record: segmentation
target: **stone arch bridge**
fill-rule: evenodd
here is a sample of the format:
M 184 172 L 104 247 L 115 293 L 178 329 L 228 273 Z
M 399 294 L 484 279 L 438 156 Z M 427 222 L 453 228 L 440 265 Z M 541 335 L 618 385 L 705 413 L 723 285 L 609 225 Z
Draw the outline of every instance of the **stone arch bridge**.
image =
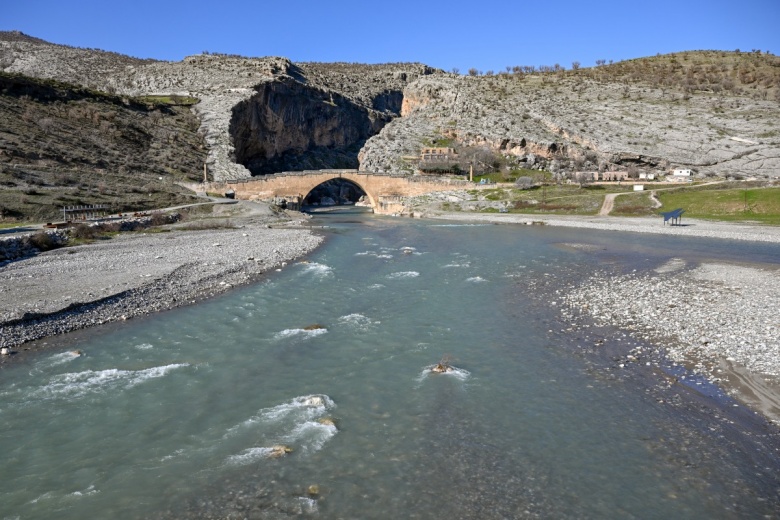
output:
M 356 170 L 308 170 L 297 172 L 285 172 L 219 183 L 210 183 L 207 191 L 233 192 L 236 199 L 247 200 L 276 201 L 282 198 L 293 205 L 300 205 L 314 188 L 330 180 L 339 179 L 352 183 L 361 189 L 366 195 L 376 213 L 385 214 L 400 213 L 404 211 L 403 201 L 404 197 L 421 195 L 433 192 L 467 188 L 474 185 L 468 181 L 445 178 L 437 176 L 424 176 L 384 173 L 375 173 Z

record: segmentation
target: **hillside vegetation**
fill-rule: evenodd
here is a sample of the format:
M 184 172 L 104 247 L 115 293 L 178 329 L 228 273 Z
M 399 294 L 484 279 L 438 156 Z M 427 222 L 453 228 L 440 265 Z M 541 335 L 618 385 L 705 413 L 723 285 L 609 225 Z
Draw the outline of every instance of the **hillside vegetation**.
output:
M 89 204 L 109 204 L 114 211 L 142 210 L 175 204 L 190 200 L 190 195 L 173 182 L 200 180 L 206 154 L 198 128 L 199 123 L 187 106 L 122 98 L 50 80 L 42 80 L 0 73 L 0 173 L 0 217 L 48 220 L 59 217 L 61 206 Z

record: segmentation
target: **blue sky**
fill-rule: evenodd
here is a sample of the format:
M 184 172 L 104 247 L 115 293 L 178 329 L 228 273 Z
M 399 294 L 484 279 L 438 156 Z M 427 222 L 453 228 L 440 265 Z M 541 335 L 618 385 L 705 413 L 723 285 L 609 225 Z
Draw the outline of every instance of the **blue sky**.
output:
M 574 60 L 591 67 L 597 59 L 620 60 L 686 50 L 768 50 L 780 56 L 780 0 L 658 0 L 642 2 L 565 0 L 527 3 L 493 0 L 465 3 L 395 1 L 374 3 L 345 0 L 315 1 L 285 0 L 265 1 L 141 0 L 118 4 L 91 0 L 71 2 L 64 0 L 5 0 L 0 7 L 0 30 L 18 30 L 51 42 L 113 51 L 138 57 L 175 60 L 204 51 L 256 56 L 285 56 L 294 61 L 339 61 L 369 63 L 416 61 L 447 70 L 458 68 L 463 74 L 470 68 L 500 72 L 513 65 L 551 65 L 558 63 L 569 69 Z

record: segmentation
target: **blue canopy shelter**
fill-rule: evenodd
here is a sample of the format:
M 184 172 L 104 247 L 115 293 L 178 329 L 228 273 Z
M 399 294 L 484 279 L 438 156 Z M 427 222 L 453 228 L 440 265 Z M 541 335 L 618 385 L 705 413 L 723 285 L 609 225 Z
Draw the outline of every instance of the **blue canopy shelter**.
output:
M 663 212 L 659 213 L 664 217 L 664 225 L 666 225 L 667 221 L 671 221 L 671 225 L 680 225 L 681 216 L 685 210 L 681 208 L 679 208 L 668 212 Z

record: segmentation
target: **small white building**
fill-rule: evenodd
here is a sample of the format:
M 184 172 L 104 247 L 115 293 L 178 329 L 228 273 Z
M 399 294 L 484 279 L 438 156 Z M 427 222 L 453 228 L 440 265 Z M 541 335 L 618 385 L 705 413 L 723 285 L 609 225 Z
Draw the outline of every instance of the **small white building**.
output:
M 679 168 L 673 170 L 672 175 L 670 180 L 674 182 L 693 182 L 693 173 L 691 169 L 685 169 Z
M 644 185 L 640 184 L 636 184 L 633 186 L 633 190 L 636 191 L 644 191 Z
M 655 180 L 655 174 L 653 173 L 639 173 L 639 179 L 651 180 Z

